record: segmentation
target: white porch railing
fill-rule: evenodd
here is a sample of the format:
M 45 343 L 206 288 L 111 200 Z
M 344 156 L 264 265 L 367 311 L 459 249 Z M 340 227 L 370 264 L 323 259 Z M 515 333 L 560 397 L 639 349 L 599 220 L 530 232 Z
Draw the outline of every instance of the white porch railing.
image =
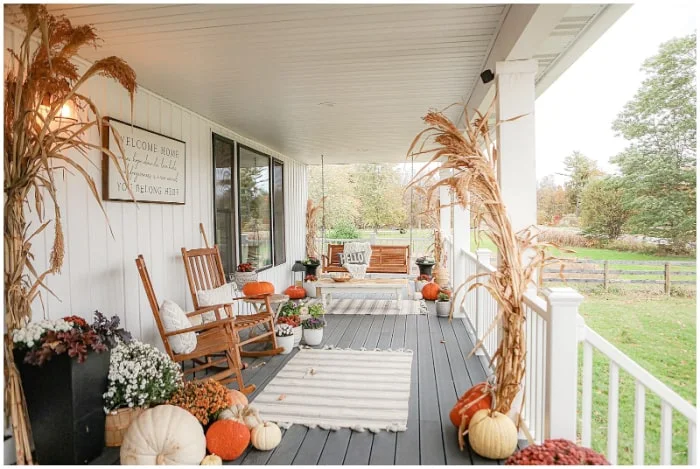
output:
M 607 442 L 606 458 L 613 464 L 617 464 L 619 440 L 633 441 L 633 463 L 640 465 L 645 463 L 645 431 L 648 413 L 645 396 L 648 390 L 661 400 L 660 437 L 660 460 L 651 463 L 672 464 L 673 424 L 672 415 L 676 413 L 686 420 L 688 425 L 687 464 L 697 464 L 696 433 L 696 408 L 587 326 L 577 310 L 583 297 L 571 288 L 551 288 L 543 291 L 544 298 L 540 297 L 534 289 L 526 293 L 523 304 L 526 316 L 525 334 L 527 343 L 526 376 L 523 385 L 523 420 L 533 439 L 537 443 L 550 438 L 566 438 L 591 448 L 592 429 L 594 377 L 593 370 L 593 349 L 601 354 L 609 364 L 608 403 L 607 428 L 603 436 Z M 497 304 L 485 288 L 479 287 L 454 300 L 462 306 L 455 313 L 461 314 L 476 340 L 484 336 L 497 314 Z M 456 287 L 477 272 L 489 272 L 495 269 L 490 263 L 491 253 L 484 248 L 472 253 L 465 249 L 454 247 L 448 238 L 447 247 L 452 250 L 451 277 Z M 618 417 L 619 409 L 619 387 L 620 369 L 629 374 L 636 382 L 633 435 L 621 435 Z M 498 332 L 497 326 L 489 333 L 478 353 L 490 359 L 497 348 Z M 583 358 L 580 382 L 578 357 L 581 351 Z M 579 407 L 581 427 L 578 428 Z

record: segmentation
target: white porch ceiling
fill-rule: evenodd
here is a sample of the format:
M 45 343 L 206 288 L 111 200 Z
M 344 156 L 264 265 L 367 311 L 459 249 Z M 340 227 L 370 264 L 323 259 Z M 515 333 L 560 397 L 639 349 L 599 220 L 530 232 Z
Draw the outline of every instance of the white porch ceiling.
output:
M 403 161 L 410 142 L 422 126 L 421 117 L 430 108 L 443 108 L 455 102 L 467 102 L 511 6 L 499 4 L 481 5 L 171 5 L 163 4 L 49 5 L 51 12 L 67 15 L 75 24 L 92 23 L 104 41 L 102 49 L 81 51 L 88 61 L 107 55 L 119 55 L 135 68 L 140 84 L 235 131 L 291 157 L 310 164 L 318 163 L 323 152 L 328 163 Z M 570 17 L 538 56 L 543 74 L 603 6 L 601 5 L 572 6 Z

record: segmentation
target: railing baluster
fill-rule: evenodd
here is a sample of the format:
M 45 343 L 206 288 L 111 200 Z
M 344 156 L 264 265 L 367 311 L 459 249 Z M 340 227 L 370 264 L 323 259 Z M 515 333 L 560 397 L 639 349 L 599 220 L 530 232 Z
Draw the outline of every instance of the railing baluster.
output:
M 545 400 L 544 391 L 545 376 L 546 370 L 545 357 L 546 325 L 544 320 L 539 315 L 536 320 L 535 343 L 536 358 L 535 385 L 536 407 L 536 430 L 538 444 L 545 440 L 544 425 L 544 406 Z
M 582 440 L 582 445 L 586 447 L 591 447 L 591 432 L 592 410 L 592 365 L 593 349 L 591 345 L 584 341 L 583 346 L 583 358 L 582 381 L 582 402 L 581 406 L 582 420 L 581 436 Z
M 634 448 L 633 461 L 635 465 L 644 465 L 645 445 L 645 388 L 641 382 L 637 380 L 635 384 L 634 438 Z
M 618 417 L 619 395 L 619 370 L 618 365 L 611 360 L 609 370 L 608 415 L 608 428 L 607 455 L 608 460 L 612 465 L 617 465 L 618 429 Z
M 672 408 L 666 401 L 662 400 L 661 405 L 661 418 L 660 459 L 660 465 L 670 465 L 672 460 Z
M 696 436 L 696 425 L 692 422 L 688 421 L 688 464 L 693 466 L 697 464 L 696 443 L 697 445 Z

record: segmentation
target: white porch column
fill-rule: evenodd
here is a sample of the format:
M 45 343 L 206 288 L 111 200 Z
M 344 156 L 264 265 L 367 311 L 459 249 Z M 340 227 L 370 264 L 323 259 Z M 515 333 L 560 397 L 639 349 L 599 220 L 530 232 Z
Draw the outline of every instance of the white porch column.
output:
M 496 87 L 497 91 L 496 118 L 500 123 L 497 127 L 498 161 L 498 177 L 501 191 L 513 228 L 518 231 L 536 223 L 537 208 L 536 189 L 537 185 L 535 167 L 536 156 L 535 149 L 535 75 L 537 71 L 537 60 L 515 60 L 496 63 Z M 523 116 L 510 122 L 503 122 L 517 116 Z
M 584 297 L 572 288 L 550 288 L 543 291 L 547 301 L 549 318 L 547 325 L 545 389 L 544 438 L 562 438 L 576 442 L 577 430 L 577 421 L 578 327 L 577 319 L 579 306 Z
M 453 206 L 453 230 L 454 248 L 453 260 L 454 258 L 452 285 L 455 290 L 466 281 L 468 275 L 467 272 L 466 257 L 461 250 L 471 251 L 470 246 L 470 240 L 471 232 L 469 210 L 457 205 Z M 461 305 L 465 295 L 465 289 L 462 289 L 459 295 L 456 295 L 454 299 L 455 305 Z M 464 312 L 461 307 L 455 307 L 454 313 L 455 317 L 465 317 Z

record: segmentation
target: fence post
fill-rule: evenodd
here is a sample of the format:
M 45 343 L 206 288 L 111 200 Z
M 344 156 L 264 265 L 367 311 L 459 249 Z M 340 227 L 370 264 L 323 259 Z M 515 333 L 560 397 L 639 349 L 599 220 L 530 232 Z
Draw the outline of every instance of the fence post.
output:
M 608 292 L 608 287 L 609 281 L 608 283 L 609 267 L 609 261 L 605 259 L 604 263 L 604 267 L 603 280 L 604 291 Z
M 549 288 L 542 290 L 546 298 L 549 318 L 547 322 L 545 388 L 544 438 L 563 438 L 576 442 L 577 433 L 578 337 L 577 324 L 578 308 L 583 299 L 582 295 L 572 288 Z
M 669 262 L 666 262 L 664 266 L 664 292 L 666 295 L 670 295 L 671 285 L 671 267 Z
M 486 303 L 486 298 L 489 293 L 483 288 L 476 288 L 475 291 L 476 306 L 475 317 L 475 324 L 477 341 L 483 338 L 487 325 L 484 324 L 484 318 Z M 486 271 L 480 265 L 490 265 L 491 250 L 484 248 L 480 248 L 476 250 L 477 264 L 476 273 L 482 273 Z M 479 355 L 484 355 L 484 350 L 480 347 L 475 354 Z M 484 281 L 484 278 L 480 278 L 475 281 L 480 282 Z

